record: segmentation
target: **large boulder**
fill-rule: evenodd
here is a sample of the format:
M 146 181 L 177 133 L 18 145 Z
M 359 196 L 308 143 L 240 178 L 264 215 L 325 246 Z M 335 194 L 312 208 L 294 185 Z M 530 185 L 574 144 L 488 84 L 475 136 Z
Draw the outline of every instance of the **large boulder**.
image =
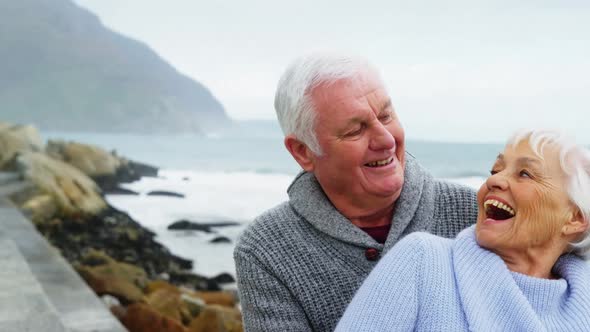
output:
M 41 151 L 43 147 L 43 142 L 36 127 L 31 126 L 13 125 L 5 123 L 0 123 L 0 170 L 15 170 L 15 158 L 19 152 L 26 151 Z
M 78 169 L 63 162 L 49 157 L 41 152 L 21 152 L 17 158 L 17 167 L 27 180 L 31 182 L 43 193 L 50 195 L 57 205 L 60 213 L 64 216 L 95 215 L 107 207 L 106 203 L 99 193 L 100 190 L 93 180 L 84 174 Z
M 180 290 L 175 288 L 162 288 L 145 295 L 145 302 L 152 308 L 161 314 L 174 320 L 181 323 L 186 322 L 190 322 L 193 317 L 182 299 Z
M 38 194 L 40 195 L 35 195 L 27 199 L 20 207 L 37 226 L 44 222 L 49 220 L 53 217 L 58 213 L 57 206 L 54 199 L 51 195 L 45 194 Z
M 183 219 L 180 220 L 176 221 L 167 226 L 167 230 L 189 230 L 200 231 L 208 233 L 212 233 L 213 232 L 212 228 L 214 227 L 219 228 L 224 227 L 237 226 L 241 224 L 234 221 L 224 221 L 210 222 L 200 223 Z
M 110 152 L 99 147 L 93 145 L 74 142 L 68 142 L 61 140 L 50 140 L 47 144 L 45 150 L 48 155 L 55 159 L 60 160 L 74 166 L 88 176 L 92 178 L 101 189 L 103 193 L 118 194 L 122 192 L 127 193 L 137 194 L 120 187 L 120 183 L 128 183 L 136 181 L 143 177 L 158 177 L 158 168 L 153 166 L 130 160 L 118 156 L 115 151 Z
M 91 288 L 99 295 L 110 295 L 115 297 L 123 304 L 138 302 L 143 300 L 143 294 L 142 290 L 147 283 L 147 276 L 144 270 L 136 266 L 116 261 L 100 251 L 90 250 L 82 261 L 88 265 L 77 265 L 76 269 Z
M 215 305 L 205 306 L 205 309 L 189 324 L 189 332 L 242 332 L 243 328 L 241 314 L 238 309 Z
M 161 314 L 146 304 L 142 303 L 134 303 L 126 308 L 125 312 L 120 313 L 116 316 L 120 317 L 122 324 L 131 332 L 143 332 L 147 331 L 170 332 L 186 332 L 187 330 L 180 322 Z
M 224 291 L 196 291 L 192 293 L 192 294 L 201 299 L 208 305 L 218 305 L 233 308 L 236 306 L 237 301 L 236 294 L 232 292 Z
M 113 153 L 96 146 L 74 142 L 67 142 L 59 140 L 50 140 L 47 144 L 46 149 L 46 153 L 55 159 L 61 160 L 74 166 L 90 177 L 105 176 L 114 176 L 119 168 L 124 164 L 124 161 Z
M 185 324 L 189 323 L 202 311 L 205 306 L 205 302 L 190 290 L 185 288 L 180 288 L 162 280 L 157 280 L 149 282 L 145 289 L 145 302 L 161 314 L 168 317 Z

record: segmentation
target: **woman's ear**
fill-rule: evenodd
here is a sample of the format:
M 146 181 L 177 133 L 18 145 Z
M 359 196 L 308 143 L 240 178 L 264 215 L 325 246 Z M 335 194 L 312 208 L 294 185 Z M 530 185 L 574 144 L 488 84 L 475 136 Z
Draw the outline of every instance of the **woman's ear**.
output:
M 568 237 L 572 236 L 575 237 L 584 233 L 588 229 L 589 225 L 588 219 L 584 218 L 584 216 L 580 210 L 580 209 L 576 207 L 570 218 L 566 222 L 562 228 L 562 234 Z
M 306 144 L 297 139 L 293 134 L 285 136 L 284 143 L 287 149 L 303 170 L 310 172 L 314 170 L 314 166 L 315 156 Z

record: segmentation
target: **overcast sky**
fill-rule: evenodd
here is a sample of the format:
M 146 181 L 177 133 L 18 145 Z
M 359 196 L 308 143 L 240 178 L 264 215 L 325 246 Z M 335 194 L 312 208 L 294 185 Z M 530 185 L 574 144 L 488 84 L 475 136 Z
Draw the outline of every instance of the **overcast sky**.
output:
M 99 16 L 105 25 L 118 32 L 145 42 L 180 71 L 205 84 L 224 105 L 228 114 L 235 119 L 274 119 L 273 98 L 276 83 L 284 68 L 297 56 L 317 50 L 339 51 L 365 56 L 381 70 L 397 111 L 410 138 L 459 141 L 504 141 L 513 130 L 523 127 L 550 127 L 566 130 L 583 142 L 590 144 L 590 1 L 551 0 L 492 1 L 474 0 L 455 1 L 425 0 L 401 1 L 334 1 L 304 0 L 288 1 L 266 0 L 234 1 L 212 0 L 74 0 Z

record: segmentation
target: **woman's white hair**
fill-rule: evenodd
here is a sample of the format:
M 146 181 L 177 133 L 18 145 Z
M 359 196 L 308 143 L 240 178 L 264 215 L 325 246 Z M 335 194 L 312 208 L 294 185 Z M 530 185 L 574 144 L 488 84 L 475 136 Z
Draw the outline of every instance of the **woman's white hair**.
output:
M 514 146 L 527 139 L 529 144 L 532 149 L 539 157 L 543 158 L 543 148 L 547 145 L 551 145 L 556 146 L 559 150 L 560 165 L 567 178 L 565 189 L 571 202 L 579 208 L 584 219 L 589 221 L 590 215 L 590 151 L 586 148 L 576 143 L 573 139 L 558 131 L 552 130 L 536 130 L 526 129 L 519 131 L 509 139 L 508 144 Z M 570 247 L 571 251 L 589 261 L 590 258 L 590 227 L 584 234 L 582 240 L 576 243 L 571 243 Z
M 284 135 L 294 134 L 296 138 L 306 144 L 314 154 L 321 156 L 322 152 L 315 131 L 315 123 L 316 113 L 310 96 L 313 89 L 321 84 L 329 84 L 342 79 L 354 79 L 363 72 L 370 71 L 379 77 L 377 72 L 365 59 L 357 57 L 316 53 L 296 59 L 285 71 L 278 83 L 274 104 L 278 119 Z

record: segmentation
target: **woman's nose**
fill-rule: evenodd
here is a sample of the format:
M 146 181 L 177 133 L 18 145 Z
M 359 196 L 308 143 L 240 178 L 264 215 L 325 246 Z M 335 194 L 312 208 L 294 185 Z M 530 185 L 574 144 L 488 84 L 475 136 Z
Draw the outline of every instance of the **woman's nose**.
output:
M 371 131 L 373 131 L 371 139 L 369 146 L 370 149 L 376 151 L 385 150 L 389 150 L 395 148 L 396 143 L 392 133 L 388 129 L 387 127 L 380 123 Z
M 499 172 L 492 175 L 486 180 L 486 184 L 489 190 L 495 189 L 498 190 L 506 190 L 508 187 L 508 182 L 503 173 Z

